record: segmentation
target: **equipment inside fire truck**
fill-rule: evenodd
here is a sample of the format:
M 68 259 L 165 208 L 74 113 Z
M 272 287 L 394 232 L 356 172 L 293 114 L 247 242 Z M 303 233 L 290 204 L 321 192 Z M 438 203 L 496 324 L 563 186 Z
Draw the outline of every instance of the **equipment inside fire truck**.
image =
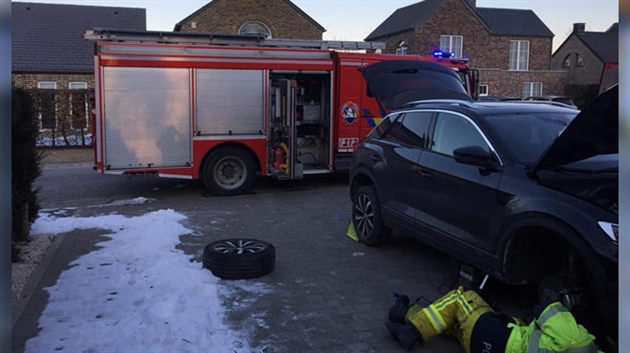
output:
M 84 33 L 84 38 L 96 42 L 95 69 L 95 110 L 94 122 L 95 170 L 108 174 L 155 174 L 161 177 L 200 179 L 213 194 L 232 195 L 249 192 L 258 176 L 272 176 L 279 179 L 300 179 L 307 175 L 347 170 L 354 146 L 379 123 L 384 114 L 368 91 L 359 69 L 382 60 L 417 60 L 438 62 L 458 72 L 469 94 L 474 95 L 476 83 L 475 71 L 468 68 L 465 61 L 452 59 L 449 55 L 427 56 L 372 54 L 364 51 L 385 49 L 385 43 L 270 39 L 259 36 L 164 32 L 137 32 L 98 29 Z

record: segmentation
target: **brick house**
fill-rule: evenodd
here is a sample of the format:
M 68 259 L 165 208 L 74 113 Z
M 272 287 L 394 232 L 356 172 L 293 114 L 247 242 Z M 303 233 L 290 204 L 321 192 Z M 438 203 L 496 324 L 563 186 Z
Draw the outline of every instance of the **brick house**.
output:
M 568 71 L 568 83 L 572 85 L 599 85 L 603 69 L 605 64 L 618 64 L 619 50 L 619 44 L 618 23 L 613 24 L 609 29 L 603 32 L 586 32 L 584 23 L 575 23 L 572 32 L 553 54 L 551 64 L 553 69 Z
M 82 36 L 85 31 L 96 27 L 146 31 L 146 9 L 136 8 L 88 6 L 19 2 L 13 1 L 12 6 L 12 84 L 17 87 L 25 88 L 76 89 L 94 89 L 94 43 L 85 41 Z
M 321 40 L 326 29 L 289 0 L 213 0 L 175 25 L 174 32 L 205 32 L 235 34 L 245 34 L 250 33 L 263 34 L 273 38 Z
M 525 97 L 544 94 L 563 94 L 567 75 L 564 71 L 551 70 L 552 43 L 554 35 L 533 11 L 527 10 L 476 7 L 476 0 L 425 0 L 397 10 L 364 39 L 368 41 L 381 41 L 387 43 L 387 53 L 430 55 L 436 49 L 454 53 L 456 58 L 469 58 L 469 65 L 479 70 L 479 95 Z

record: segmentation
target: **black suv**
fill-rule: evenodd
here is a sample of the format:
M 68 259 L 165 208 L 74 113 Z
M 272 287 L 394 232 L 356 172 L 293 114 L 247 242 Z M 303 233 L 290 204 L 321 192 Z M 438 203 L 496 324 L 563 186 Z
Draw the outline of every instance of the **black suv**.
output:
M 453 82 L 451 72 L 422 63 L 401 62 L 387 66 L 375 64 L 362 70 L 372 95 L 380 102 L 383 111 L 391 111 L 355 150 L 350 177 L 353 224 L 362 243 L 375 247 L 386 239 L 395 228 L 482 270 L 505 283 L 514 284 L 562 283 L 559 278 L 574 277 L 584 284 L 584 294 L 607 320 L 616 324 L 618 301 L 618 92 L 616 87 L 603 94 L 582 111 L 539 102 L 472 102 L 463 96 L 464 91 L 454 82 L 449 88 L 445 82 Z M 448 99 L 435 99 L 437 92 Z

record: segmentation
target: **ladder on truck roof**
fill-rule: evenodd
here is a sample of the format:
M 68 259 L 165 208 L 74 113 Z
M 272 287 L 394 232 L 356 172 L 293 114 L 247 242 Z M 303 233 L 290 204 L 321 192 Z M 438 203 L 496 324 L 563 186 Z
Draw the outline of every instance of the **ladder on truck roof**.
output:
M 95 28 L 94 30 L 88 30 L 83 34 L 84 39 L 97 41 L 154 43 L 217 45 L 275 47 L 295 48 L 318 49 L 334 49 L 349 50 L 386 49 L 386 43 L 380 42 L 342 41 L 284 39 L 270 39 L 263 35 L 247 35 L 212 33 L 170 32 L 154 31 L 131 31 Z

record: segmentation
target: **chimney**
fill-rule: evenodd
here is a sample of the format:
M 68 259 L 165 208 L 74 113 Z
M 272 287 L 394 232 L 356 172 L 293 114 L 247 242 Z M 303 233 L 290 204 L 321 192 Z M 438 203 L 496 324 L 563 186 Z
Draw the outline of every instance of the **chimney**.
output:
M 581 33 L 585 31 L 585 23 L 574 23 L 573 28 L 573 33 Z

